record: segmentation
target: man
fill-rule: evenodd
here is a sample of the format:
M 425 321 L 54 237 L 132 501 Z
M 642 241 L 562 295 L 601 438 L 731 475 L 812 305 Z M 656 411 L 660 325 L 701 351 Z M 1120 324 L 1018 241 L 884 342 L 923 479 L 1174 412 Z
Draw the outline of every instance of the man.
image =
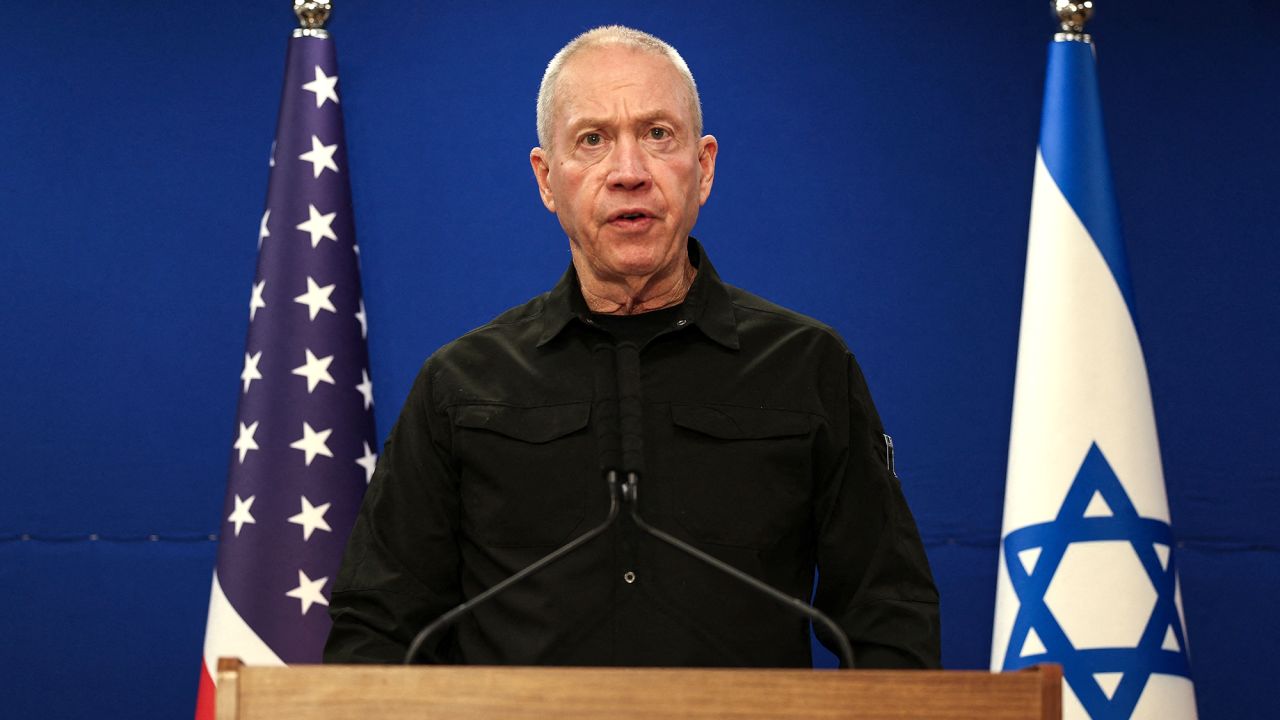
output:
M 561 50 L 547 67 L 538 99 L 538 145 L 529 156 L 543 202 L 557 217 L 569 239 L 573 264 L 555 288 L 440 349 L 425 363 L 380 459 L 333 592 L 326 661 L 398 662 L 419 628 L 603 520 L 609 500 L 600 455 L 618 424 L 618 343 L 638 345 L 644 466 L 638 509 L 646 520 L 795 597 L 808 597 L 818 570 L 815 604 L 835 619 L 853 641 L 858 667 L 935 667 L 940 664 L 937 597 L 919 536 L 892 470 L 891 450 L 857 365 L 842 341 L 827 327 L 723 283 L 690 232 L 713 183 L 718 142 L 702 132 L 699 100 L 692 76 L 676 50 L 651 35 L 615 26 L 588 31 Z M 792 611 L 644 534 L 625 515 L 603 535 L 484 605 L 426 650 L 427 660 L 478 664 L 810 666 L 808 623 Z

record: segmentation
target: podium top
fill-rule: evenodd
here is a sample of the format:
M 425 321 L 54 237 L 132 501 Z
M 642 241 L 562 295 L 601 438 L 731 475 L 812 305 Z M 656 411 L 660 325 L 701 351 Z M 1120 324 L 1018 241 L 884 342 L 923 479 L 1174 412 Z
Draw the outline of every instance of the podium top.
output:
M 287 717 L 297 720 L 461 718 L 571 719 L 609 717 L 623 720 L 660 718 L 824 718 L 976 720 L 1056 719 L 1061 717 L 1061 667 L 1044 664 L 1021 671 L 995 674 L 982 671 L 840 671 L 656 668 L 555 668 L 533 667 L 320 665 L 281 667 L 250 667 L 224 657 L 218 667 L 217 720 L 252 720 Z

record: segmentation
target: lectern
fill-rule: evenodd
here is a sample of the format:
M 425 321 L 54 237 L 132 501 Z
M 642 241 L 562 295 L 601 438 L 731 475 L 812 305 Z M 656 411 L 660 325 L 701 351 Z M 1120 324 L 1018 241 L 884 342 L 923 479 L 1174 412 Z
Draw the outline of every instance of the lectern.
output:
M 245 666 L 237 659 L 221 658 L 218 665 L 217 720 L 303 720 L 544 719 L 607 718 L 619 720 L 753 718 L 895 720 L 1056 720 L 1061 717 L 1061 667 L 1042 665 L 1020 671 L 996 674 L 979 671 L 835 671 L 659 668 L 555 668 L 533 667 L 314 665 L 282 667 Z

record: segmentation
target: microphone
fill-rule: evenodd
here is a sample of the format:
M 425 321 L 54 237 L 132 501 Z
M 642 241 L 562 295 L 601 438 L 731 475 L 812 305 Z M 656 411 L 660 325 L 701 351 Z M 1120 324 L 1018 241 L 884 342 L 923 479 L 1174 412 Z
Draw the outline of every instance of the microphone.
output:
M 592 352 L 597 356 L 595 382 L 597 402 L 592 411 L 597 413 L 596 434 L 601 470 L 608 488 L 610 503 L 605 520 L 579 537 L 571 540 L 523 569 L 443 614 L 420 631 L 409 646 L 403 661 L 403 665 L 411 665 L 431 637 L 449 627 L 476 608 L 517 583 L 560 560 L 607 530 L 616 519 L 619 511 L 619 468 L 623 454 L 617 432 L 617 405 L 608 400 L 612 390 L 606 380 L 609 363 L 601 355 L 609 352 L 608 344 L 600 343 Z
M 614 396 L 617 390 L 613 369 L 614 361 L 614 349 L 610 343 L 600 342 L 593 348 L 594 394 L 595 401 L 591 410 L 595 428 L 599 466 L 602 473 L 618 470 L 622 465 L 622 450 L 619 432 L 619 405 Z
M 622 488 L 622 497 L 630 506 L 630 516 L 636 526 L 649 535 L 734 578 L 825 627 L 836 640 L 844 669 L 854 669 L 853 653 L 847 635 L 831 618 L 803 600 L 789 595 L 666 532 L 649 525 L 640 515 L 638 504 L 638 483 L 643 470 L 643 451 L 642 406 L 640 394 L 639 350 L 633 343 L 620 343 L 617 348 L 617 382 L 618 386 L 623 467 L 625 478 Z
M 625 472 L 643 473 L 643 411 L 641 397 L 641 383 L 639 353 L 639 347 L 633 342 L 625 341 L 618 344 L 616 348 L 616 378 L 618 397 L 619 428 L 621 439 L 621 467 Z

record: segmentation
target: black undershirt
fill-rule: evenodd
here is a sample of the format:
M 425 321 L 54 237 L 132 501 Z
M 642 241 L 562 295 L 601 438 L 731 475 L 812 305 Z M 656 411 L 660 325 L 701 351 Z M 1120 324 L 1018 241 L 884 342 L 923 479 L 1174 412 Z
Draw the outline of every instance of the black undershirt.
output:
M 592 313 L 590 317 L 594 325 L 607 331 L 619 342 L 631 342 L 641 348 L 664 330 L 675 327 L 683 305 L 682 303 L 673 306 L 634 315 L 613 315 Z

